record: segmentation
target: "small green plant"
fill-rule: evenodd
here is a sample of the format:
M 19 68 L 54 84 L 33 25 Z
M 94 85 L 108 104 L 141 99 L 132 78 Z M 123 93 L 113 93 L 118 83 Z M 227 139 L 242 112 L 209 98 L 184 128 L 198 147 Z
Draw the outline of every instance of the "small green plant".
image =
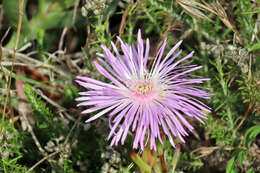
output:
M 243 168 L 243 162 L 244 158 L 249 157 L 251 157 L 249 156 L 255 153 L 250 153 L 249 150 L 253 141 L 254 139 L 255 141 L 256 136 L 260 134 L 260 127 L 259 125 L 255 125 L 247 130 L 245 134 L 245 138 L 236 149 L 234 152 L 232 157 L 227 164 L 226 173 L 237 173 L 242 171 L 241 168 Z M 257 171 L 253 168 L 251 168 L 247 170 L 247 173 L 253 172 Z M 250 165 L 250 167 L 253 167 L 253 165 Z
M 21 136 L 15 128 L 7 121 L 6 122 L 5 120 L 3 129 L 0 135 L 0 158 L 1 156 L 0 165 L 0 172 L 6 173 L 15 172 L 25 173 L 27 169 L 26 166 L 19 164 L 19 160 L 23 157 L 23 153 L 22 155 L 21 150 L 23 148 L 23 144 L 21 138 Z

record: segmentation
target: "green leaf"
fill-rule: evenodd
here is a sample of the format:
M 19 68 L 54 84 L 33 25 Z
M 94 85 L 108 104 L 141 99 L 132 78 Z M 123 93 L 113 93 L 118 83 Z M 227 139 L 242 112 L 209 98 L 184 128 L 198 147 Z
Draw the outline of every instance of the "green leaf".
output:
M 44 129 L 48 127 L 48 125 L 44 123 L 41 123 L 39 126 L 39 128 Z
M 227 165 L 226 172 L 227 173 L 233 173 L 234 166 L 235 164 L 236 156 L 233 156 L 229 161 Z
M 58 2 L 54 4 L 52 9 L 50 10 L 53 11 L 62 11 L 68 8 L 73 6 L 75 4 L 75 0 L 65 0 L 61 1 L 55 1 Z M 53 0 L 48 0 L 51 2 L 53 2 Z
M 18 22 L 19 18 L 19 1 L 17 0 L 3 0 L 3 8 L 5 15 L 8 19 L 8 21 L 12 26 L 17 27 Z M 28 23 L 28 20 L 25 14 L 26 14 L 25 9 L 27 2 L 27 0 L 24 1 L 23 10 L 22 22 L 21 29 L 21 33 L 26 33 L 28 35 L 30 32 L 30 27 Z
M 246 172 L 249 173 L 254 173 L 254 170 L 255 169 L 251 168 Z
M 43 88 L 53 89 L 49 86 L 47 84 L 46 86 L 43 82 L 39 82 L 29 78 L 23 76 L 15 75 L 17 74 L 12 74 L 12 78 L 19 79 L 26 82 L 39 86 Z M 11 74 L 7 73 L 0 72 L 0 75 L 11 76 L 9 75 Z
M 46 16 L 45 16 L 44 20 L 39 20 L 41 19 L 37 18 L 32 19 L 31 24 L 32 22 L 33 32 L 36 33 L 37 33 L 38 30 L 41 29 L 45 30 L 55 28 L 61 28 L 67 26 L 67 27 L 71 27 L 72 26 L 72 22 L 71 22 L 73 14 L 73 12 L 71 11 L 64 11 L 60 12 L 51 12 Z
M 260 49 L 260 43 L 256 43 L 254 44 L 247 47 L 247 48 L 249 52 L 259 49 Z
M 47 8 L 48 10 L 48 12 L 57 12 L 62 11 L 74 5 L 75 1 L 76 0 L 70 0 L 56 1 L 56 2 L 52 0 L 42 0 L 37 3 L 39 3 L 38 6 L 38 11 L 39 15 L 41 15 L 46 12 Z M 49 8 L 50 7 L 52 8 Z
M 242 166 L 243 159 L 244 157 L 245 151 L 241 150 L 238 154 L 238 156 L 237 157 L 240 164 Z
M 20 38 L 19 47 L 23 44 L 33 39 L 37 38 L 37 34 L 39 30 L 44 30 L 56 28 L 72 27 L 73 10 L 66 10 L 70 7 L 76 2 L 73 0 L 66 0 L 57 2 L 53 2 L 53 0 L 49 0 L 39 1 L 37 12 L 37 14 L 33 16 L 29 22 L 28 20 L 25 14 L 26 14 L 25 8 L 26 6 L 27 0 L 25 0 L 24 4 L 22 24 L 21 27 L 21 34 Z M 3 0 L 3 6 L 4 12 L 8 19 L 8 21 L 12 26 L 17 27 L 19 14 L 19 0 Z M 76 19 L 75 24 L 81 25 L 84 24 L 83 18 L 79 16 L 80 14 L 79 10 L 76 14 Z M 15 44 L 16 36 L 15 31 L 11 38 L 11 40 L 6 47 L 13 48 Z
M 137 165 L 140 169 L 141 173 L 151 173 L 152 170 L 150 166 L 143 161 L 140 156 L 134 153 L 130 153 L 130 156 L 132 159 Z
M 244 144 L 245 146 L 249 148 L 250 147 L 252 142 L 259 133 L 260 135 L 260 125 L 256 125 L 252 127 L 247 130 L 245 135 Z
M 3 9 L 4 13 L 8 20 L 9 24 L 17 29 L 18 22 L 19 18 L 19 1 L 17 0 L 3 0 Z M 30 27 L 29 22 L 25 14 L 26 14 L 25 8 L 27 3 L 27 0 L 24 1 L 23 10 L 23 14 L 22 19 L 20 41 L 18 45 L 18 48 L 20 48 L 23 43 L 33 38 L 33 34 Z M 6 46 L 8 48 L 13 48 L 15 44 L 16 40 L 16 32 L 17 31 L 13 32 L 12 36 L 9 42 Z

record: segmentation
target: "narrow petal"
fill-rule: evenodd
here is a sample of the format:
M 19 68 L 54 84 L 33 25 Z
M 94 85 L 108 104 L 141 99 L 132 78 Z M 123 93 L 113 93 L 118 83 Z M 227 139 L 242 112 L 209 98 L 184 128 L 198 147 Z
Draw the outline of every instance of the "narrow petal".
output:
M 116 79 L 111 75 L 101 66 L 96 62 L 94 62 L 95 65 L 98 71 L 103 75 L 112 81 L 112 82 L 120 87 L 124 88 L 123 84 L 122 84 Z
M 87 123 L 96 119 L 108 112 L 115 108 L 115 107 L 119 105 L 117 104 L 114 105 L 105 109 L 94 116 L 85 121 Z
M 154 72 L 157 73 L 161 70 L 161 69 L 163 66 L 165 62 L 174 52 L 181 44 L 182 42 L 182 40 L 178 42 L 169 52 L 163 60 L 162 63 L 161 61 L 159 65 L 158 63 L 158 67 L 156 71 Z M 177 54 L 176 56 L 172 58 L 172 61 L 176 59 L 175 58 L 179 55 Z
M 96 84 L 94 85 L 99 85 L 104 87 L 108 87 L 116 89 L 120 89 L 119 88 L 113 85 L 108 84 L 94 79 L 86 77 L 81 76 L 77 76 L 76 78 L 82 80 L 86 82 Z

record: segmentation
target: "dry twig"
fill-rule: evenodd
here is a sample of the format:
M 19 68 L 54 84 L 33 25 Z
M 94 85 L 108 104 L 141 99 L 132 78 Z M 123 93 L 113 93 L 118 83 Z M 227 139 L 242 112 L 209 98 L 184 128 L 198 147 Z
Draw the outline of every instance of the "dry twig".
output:
M 247 118 L 249 114 L 253 109 L 255 104 L 253 103 L 255 102 L 250 102 L 246 111 L 242 119 L 236 128 L 237 131 L 242 125 Z
M 180 25 L 177 23 L 172 23 L 172 20 L 170 16 L 169 18 L 168 26 L 165 31 L 164 30 L 161 36 L 160 40 L 161 41 L 157 44 L 156 49 L 153 55 L 151 60 L 148 65 L 148 67 L 151 67 L 156 56 L 156 55 L 160 48 L 163 43 L 163 42 L 166 38 L 169 32 L 173 30 L 178 26 Z
M 72 74 L 68 71 L 66 71 L 58 67 L 53 66 L 42 62 L 31 57 L 25 54 L 16 52 L 16 59 L 21 61 L 28 65 L 29 64 L 34 67 L 37 68 L 46 68 L 51 70 L 59 74 L 64 77 L 69 78 L 73 77 L 72 76 Z M 6 48 L 2 48 L 3 53 L 3 57 L 4 56 L 8 54 L 13 54 L 14 52 L 15 51 Z M 51 56 L 53 55 L 49 54 L 47 55 Z M 6 61 L 6 63 L 8 67 L 8 63 Z M 18 61 L 17 63 L 19 63 Z
M 231 17 L 227 15 L 226 11 L 225 10 L 218 0 L 215 1 L 217 2 L 210 4 L 209 4 L 203 0 L 200 0 L 203 2 L 201 3 L 197 2 L 194 0 L 177 0 L 177 2 L 186 12 L 192 16 L 203 19 L 204 18 L 212 22 L 214 22 L 206 16 L 201 10 L 208 11 L 214 14 L 219 17 L 221 21 L 225 24 L 225 26 L 234 32 L 234 37 L 238 43 L 243 44 L 244 42 L 244 41 L 241 35 L 237 29 Z
M 47 155 L 39 161 L 32 166 L 26 173 L 29 173 L 30 172 L 43 162 L 46 160 L 47 160 L 54 156 L 60 152 L 64 151 L 63 150 L 63 147 L 60 147 L 59 150 L 56 151 L 48 155 Z M 75 122 L 73 126 L 69 132 L 62 146 L 66 146 L 67 142 L 68 144 L 69 138 L 71 136 L 72 132 L 80 121 L 82 116 L 79 116 L 79 117 L 76 122 Z
M 133 3 L 131 0 L 130 2 L 127 6 L 122 17 L 119 29 L 119 37 L 123 34 L 125 26 L 126 26 L 126 20 L 127 14 L 132 3 Z
M 76 0 L 74 4 L 73 12 L 72 21 L 72 26 L 74 26 L 76 17 L 77 11 L 79 4 L 80 1 L 78 0 Z

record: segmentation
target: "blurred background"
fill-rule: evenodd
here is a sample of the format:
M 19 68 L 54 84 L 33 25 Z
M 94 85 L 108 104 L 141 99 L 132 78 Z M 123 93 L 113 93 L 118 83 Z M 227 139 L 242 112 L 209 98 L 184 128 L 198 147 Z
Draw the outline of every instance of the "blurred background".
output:
M 180 40 L 184 40 L 181 47 L 183 50 L 182 57 L 194 50 L 193 63 L 204 66 L 193 74 L 210 78 L 211 80 L 203 84 L 200 88 L 211 88 L 212 99 L 206 102 L 213 110 L 203 125 L 194 120 L 188 119 L 196 130 L 185 139 L 186 143 L 181 145 L 181 153 L 175 172 L 208 173 L 260 172 L 260 106 L 259 102 L 260 88 L 260 2 L 256 0 L 151 0 L 7 0 L 0 0 L 0 109 L 1 113 L 0 128 L 0 172 L 8 173 L 41 172 L 64 172 L 69 173 L 80 172 L 95 173 L 138 172 L 138 168 L 132 165 L 132 161 L 129 156 L 130 152 L 139 152 L 132 149 L 132 134 L 128 135 L 126 144 L 111 148 L 106 138 L 109 132 L 108 121 L 106 116 L 89 124 L 83 123 L 89 115 L 82 116 L 74 100 L 82 89 L 74 83 L 75 76 L 82 75 L 109 82 L 97 72 L 92 63 L 97 57 L 96 52 L 102 52 L 101 43 L 111 48 L 110 41 L 115 41 L 117 45 L 116 36 L 120 36 L 124 41 L 130 44 L 135 44 L 138 29 L 142 29 L 142 38 L 150 38 L 151 48 L 150 57 L 154 56 L 167 36 L 167 52 Z M 165 147 L 165 160 L 172 161 L 175 151 L 170 145 Z

